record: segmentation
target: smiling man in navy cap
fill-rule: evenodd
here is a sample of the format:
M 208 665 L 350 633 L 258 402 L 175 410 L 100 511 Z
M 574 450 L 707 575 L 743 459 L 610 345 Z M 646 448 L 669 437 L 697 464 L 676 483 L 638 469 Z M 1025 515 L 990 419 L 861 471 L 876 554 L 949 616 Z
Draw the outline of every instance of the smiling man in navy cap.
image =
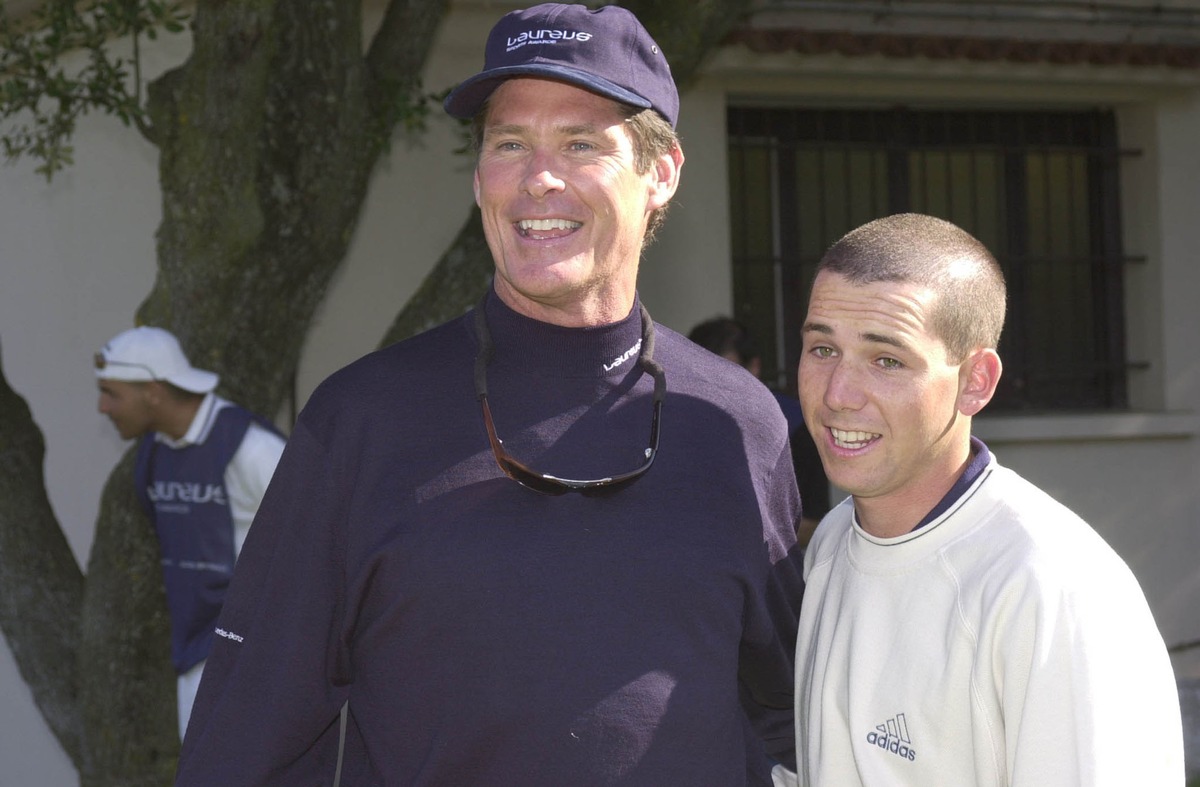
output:
M 684 158 L 674 128 L 680 103 L 666 58 L 627 9 L 547 4 L 505 15 L 489 36 L 483 71 L 460 84 L 444 102 L 451 116 L 472 120 L 477 153 L 474 188 L 496 276 L 473 311 L 438 328 L 365 357 L 327 379 L 304 408 L 242 559 L 184 747 L 179 785 L 247 784 L 458 785 L 766 785 L 792 760 L 792 651 L 802 586 L 793 532 L 801 513 L 783 416 L 769 392 L 751 376 L 653 321 L 635 289 L 639 259 L 678 186 Z

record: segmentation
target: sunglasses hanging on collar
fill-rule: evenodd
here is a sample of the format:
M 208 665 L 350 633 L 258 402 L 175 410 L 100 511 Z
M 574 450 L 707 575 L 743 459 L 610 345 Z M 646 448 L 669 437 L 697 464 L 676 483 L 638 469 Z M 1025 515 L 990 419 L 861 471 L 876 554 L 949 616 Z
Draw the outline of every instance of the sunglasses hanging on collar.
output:
M 648 448 L 645 449 L 643 463 L 630 471 L 601 478 L 585 480 L 567 479 L 533 469 L 508 453 L 497 434 L 487 398 L 486 369 L 494 355 L 494 346 L 487 323 L 485 309 L 488 292 L 476 307 L 475 325 L 479 347 L 474 370 L 475 387 L 492 451 L 498 465 L 505 475 L 526 487 L 540 493 L 554 495 L 576 492 L 586 495 L 603 494 L 616 491 L 634 482 L 649 470 L 658 451 L 661 413 L 666 390 L 665 375 L 661 366 L 653 359 L 655 334 L 653 321 L 644 305 L 640 305 L 642 337 L 639 365 L 654 379 L 653 407 Z

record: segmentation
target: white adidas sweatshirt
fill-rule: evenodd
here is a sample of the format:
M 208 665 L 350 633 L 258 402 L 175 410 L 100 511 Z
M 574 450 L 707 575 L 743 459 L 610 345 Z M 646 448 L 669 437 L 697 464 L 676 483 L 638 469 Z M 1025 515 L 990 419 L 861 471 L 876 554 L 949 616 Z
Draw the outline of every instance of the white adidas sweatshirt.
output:
M 845 787 L 856 785 L 1019 785 L 1023 787 L 1082 785 L 1183 785 L 1183 745 L 1177 689 L 1167 652 L 1136 579 L 1112 549 L 1079 517 L 993 458 L 971 487 L 942 516 L 912 533 L 893 539 L 875 539 L 857 526 L 849 498 L 829 513 L 816 532 L 805 559 L 806 586 L 797 647 L 797 750 L 800 784 Z

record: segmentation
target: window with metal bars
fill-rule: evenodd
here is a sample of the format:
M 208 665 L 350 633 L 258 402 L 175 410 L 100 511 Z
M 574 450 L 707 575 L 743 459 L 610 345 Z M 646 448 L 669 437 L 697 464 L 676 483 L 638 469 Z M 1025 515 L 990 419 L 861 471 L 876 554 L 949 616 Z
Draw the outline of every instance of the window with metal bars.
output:
M 844 233 L 872 219 L 899 212 L 920 212 L 951 220 L 983 241 L 999 260 L 1008 281 L 1008 315 L 1000 349 L 1005 371 L 990 411 L 1114 410 L 1127 407 L 1124 346 L 1123 265 L 1118 196 L 1118 149 L 1112 112 L 791 109 L 734 107 L 728 113 L 735 314 L 763 344 L 764 380 L 793 391 L 808 287 L 821 254 Z

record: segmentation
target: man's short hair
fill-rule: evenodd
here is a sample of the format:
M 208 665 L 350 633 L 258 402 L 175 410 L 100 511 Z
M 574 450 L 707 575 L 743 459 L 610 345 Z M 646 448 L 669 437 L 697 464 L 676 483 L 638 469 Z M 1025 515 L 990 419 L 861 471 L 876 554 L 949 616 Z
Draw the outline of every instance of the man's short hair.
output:
M 932 331 L 945 343 L 950 363 L 960 363 L 973 349 L 998 347 L 1004 323 L 1006 307 L 1006 286 L 1001 268 L 986 246 L 969 233 L 949 221 L 921 214 L 907 213 L 888 216 L 869 222 L 846 234 L 825 253 L 816 270 L 840 274 L 856 285 L 890 281 L 912 283 L 927 287 L 938 296 L 932 317 Z

